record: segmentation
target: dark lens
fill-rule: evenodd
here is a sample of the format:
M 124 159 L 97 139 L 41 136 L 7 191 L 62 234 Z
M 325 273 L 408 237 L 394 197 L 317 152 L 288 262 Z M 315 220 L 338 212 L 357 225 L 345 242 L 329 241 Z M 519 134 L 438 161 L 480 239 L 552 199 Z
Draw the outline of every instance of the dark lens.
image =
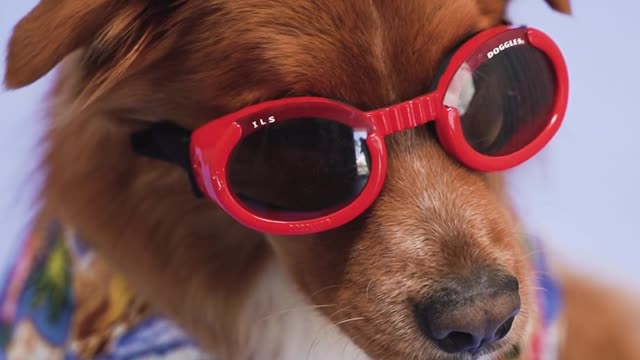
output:
M 530 143 L 542 132 L 549 122 L 555 96 L 556 80 L 555 73 L 549 59 L 539 50 L 528 45 L 511 46 L 495 55 L 472 71 L 466 63 L 459 69 L 449 87 L 444 104 L 457 108 L 461 116 L 461 123 L 464 135 L 469 144 L 477 151 L 486 155 L 495 156 L 507 155 L 519 150 Z
M 333 120 L 314 118 L 307 118 L 278 122 L 264 127 L 244 138 L 231 155 L 228 167 L 228 179 L 231 190 L 244 206 L 252 211 L 272 219 L 302 220 L 326 215 L 347 205 L 357 197 L 366 185 L 370 172 L 369 153 L 366 144 L 367 131 L 356 129 Z

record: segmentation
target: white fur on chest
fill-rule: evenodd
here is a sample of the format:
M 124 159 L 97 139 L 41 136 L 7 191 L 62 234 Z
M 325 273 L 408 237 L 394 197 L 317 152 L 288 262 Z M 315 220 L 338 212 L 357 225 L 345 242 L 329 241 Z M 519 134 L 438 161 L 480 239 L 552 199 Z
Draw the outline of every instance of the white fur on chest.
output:
M 283 269 L 274 261 L 265 269 L 258 283 L 247 304 L 246 310 L 241 319 L 242 327 L 249 335 L 249 346 L 243 353 L 242 360 L 370 360 L 368 356 L 361 350 L 343 333 L 311 304 L 303 296 Z

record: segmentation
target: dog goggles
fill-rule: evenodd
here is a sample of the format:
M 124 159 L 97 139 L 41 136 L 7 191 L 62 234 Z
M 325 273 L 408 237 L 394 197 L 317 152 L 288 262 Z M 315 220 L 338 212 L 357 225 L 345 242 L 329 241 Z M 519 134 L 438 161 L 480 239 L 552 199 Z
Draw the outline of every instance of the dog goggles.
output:
M 450 155 L 472 169 L 489 172 L 509 169 L 531 158 L 549 142 L 559 128 L 566 109 L 568 96 L 568 78 L 566 66 L 560 50 L 550 38 L 536 29 L 500 26 L 478 33 L 455 50 L 448 58 L 432 92 L 408 101 L 381 109 L 365 112 L 336 101 L 315 97 L 295 97 L 259 103 L 214 120 L 190 133 L 183 129 L 182 144 L 175 140 L 176 130 L 161 124 L 134 135 L 134 148 L 140 153 L 180 163 L 188 170 L 195 186 L 239 222 L 260 232 L 280 234 L 308 234 L 328 230 L 347 223 L 369 208 L 381 191 L 386 171 L 386 149 L 384 139 L 389 134 L 433 122 L 439 141 Z

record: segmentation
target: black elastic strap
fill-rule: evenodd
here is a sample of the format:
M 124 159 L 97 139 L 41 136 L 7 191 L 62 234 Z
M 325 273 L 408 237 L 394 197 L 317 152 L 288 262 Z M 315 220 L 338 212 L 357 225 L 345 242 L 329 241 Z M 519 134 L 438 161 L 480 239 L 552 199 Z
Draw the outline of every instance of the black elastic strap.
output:
M 134 152 L 140 155 L 147 157 L 172 163 L 180 166 L 187 172 L 195 196 L 199 198 L 204 196 L 197 185 L 191 164 L 190 153 L 190 147 L 191 131 L 169 122 L 161 122 L 153 125 L 140 131 L 136 132 L 131 135 L 131 144 Z

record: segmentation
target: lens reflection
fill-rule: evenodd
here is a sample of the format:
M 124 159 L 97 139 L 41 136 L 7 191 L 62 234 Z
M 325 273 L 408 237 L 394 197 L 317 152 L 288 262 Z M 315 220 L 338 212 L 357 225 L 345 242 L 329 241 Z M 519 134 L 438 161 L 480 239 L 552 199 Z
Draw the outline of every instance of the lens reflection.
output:
M 549 59 L 539 50 L 528 45 L 510 47 L 487 60 L 473 71 L 467 63 L 460 67 L 449 86 L 444 103 L 448 106 L 456 108 L 461 115 L 461 124 L 465 138 L 475 150 L 486 155 L 497 156 L 506 155 L 521 149 L 535 139 L 549 123 L 555 95 L 556 77 Z

